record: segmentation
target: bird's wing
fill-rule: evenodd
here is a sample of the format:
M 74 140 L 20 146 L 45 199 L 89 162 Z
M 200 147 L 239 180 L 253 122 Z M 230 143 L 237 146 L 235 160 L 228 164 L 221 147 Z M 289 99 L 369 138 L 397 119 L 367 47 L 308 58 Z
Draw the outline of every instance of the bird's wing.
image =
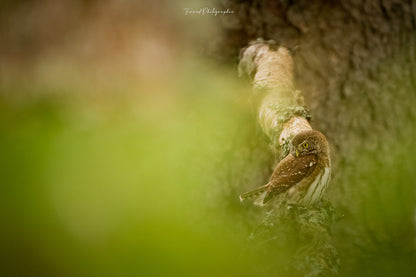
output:
M 285 191 L 295 184 L 299 182 L 313 171 L 317 163 L 317 159 L 316 155 L 309 155 L 295 158 L 292 154 L 289 154 L 277 165 L 267 185 L 265 185 L 253 190 L 240 195 L 240 200 L 243 201 L 252 198 L 260 198 L 255 203 L 262 205 L 274 198 L 277 195 Z
M 311 174 L 318 162 L 318 158 L 315 154 L 295 158 L 292 154 L 290 154 L 280 162 L 276 167 L 269 181 L 274 183 L 275 185 L 280 184 L 294 184 L 300 182 L 304 178 Z
M 277 195 L 287 190 L 294 185 L 298 183 L 303 179 L 311 174 L 315 168 L 317 164 L 318 160 L 316 155 L 309 155 L 295 158 L 293 155 L 290 154 L 278 164 L 273 173 L 268 184 L 268 188 L 267 192 L 264 197 L 262 203 L 264 204 L 273 199 Z

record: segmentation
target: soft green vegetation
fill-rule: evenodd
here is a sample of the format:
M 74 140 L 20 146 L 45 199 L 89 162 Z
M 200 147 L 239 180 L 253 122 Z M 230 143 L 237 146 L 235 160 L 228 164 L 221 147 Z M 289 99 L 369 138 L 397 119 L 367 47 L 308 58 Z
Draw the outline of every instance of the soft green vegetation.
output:
M 0 105 L 1 233 L 1 257 L 5 265 L 2 269 L 4 276 L 178 276 L 242 276 L 249 261 L 241 255 L 249 230 L 242 227 L 241 218 L 217 203 L 223 200 L 222 191 L 229 191 L 229 184 L 219 180 L 233 165 L 228 164 L 226 152 L 233 146 L 236 129 L 243 120 L 248 122 L 247 101 L 234 93 L 240 90 L 243 95 L 242 87 L 223 81 L 233 76 L 225 71 L 222 76 L 205 71 L 205 77 L 198 75 L 188 82 L 185 76 L 175 76 L 183 79 L 169 84 L 157 95 L 153 87 L 142 88 L 131 86 L 125 91 L 110 91 L 97 96 L 86 88 L 80 93 L 82 86 L 68 88 L 69 84 L 62 84 L 65 89 L 45 87 L 22 88 L 16 83 L 4 90 Z M 238 196 L 227 193 L 228 201 L 238 205 Z
M 256 118 L 248 100 L 250 91 L 236 81 L 232 71 L 190 63 L 171 80 L 148 86 L 126 82 L 125 86 L 98 93 L 86 85 L 69 82 L 56 86 L 37 84 L 32 87 L 17 82 L 2 86 L 0 105 L 0 191 L 2 276 L 273 276 L 288 260 L 286 249 L 250 248 L 247 244 L 248 235 L 264 216 L 259 208 L 239 203 L 238 194 L 263 183 L 271 172 L 274 158 L 267 145 L 266 139 L 255 123 Z M 342 276 L 411 276 L 415 269 L 415 242 L 414 219 L 415 197 L 415 151 L 412 131 L 409 127 L 401 142 L 385 141 L 394 147 L 382 148 L 387 150 L 356 154 L 350 162 L 358 165 L 342 164 L 337 170 L 335 182 L 349 182 L 350 190 L 338 191 L 334 182 L 330 197 L 344 216 L 335 224 L 333 235 L 341 257 Z M 345 203 L 350 203 L 352 209 L 345 209 Z M 124 83 L 116 78 L 113 83 Z

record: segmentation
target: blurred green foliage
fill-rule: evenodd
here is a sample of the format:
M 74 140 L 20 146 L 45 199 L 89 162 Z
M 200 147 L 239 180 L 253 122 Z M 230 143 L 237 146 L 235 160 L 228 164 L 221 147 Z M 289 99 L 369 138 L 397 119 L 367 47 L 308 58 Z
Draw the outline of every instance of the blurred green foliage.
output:
M 235 92 L 244 89 L 232 81 L 232 73 L 228 72 L 218 75 L 212 69 L 203 76 L 195 75 L 190 82 L 177 81 L 157 96 L 151 86 L 145 91 L 138 91 L 144 88 L 131 87 L 123 91 L 111 91 L 106 94 L 96 95 L 85 89 L 80 93 L 81 88 L 65 84 L 65 88 L 34 87 L 29 89 L 15 83 L 2 91 L 0 106 L 1 236 L 2 276 L 9 276 L 214 276 L 243 276 L 250 273 L 243 269 L 250 263 L 242 252 L 249 231 L 236 218 L 234 213 L 224 209 L 227 205 L 217 204 L 223 199 L 220 195 L 226 186 L 216 178 L 227 169 L 222 168 L 239 122 L 248 121 L 247 102 L 235 97 Z M 238 196 L 227 194 L 228 201 L 238 205 Z M 203 73 L 204 68 L 192 68 Z
M 95 92 L 88 86 L 65 83 L 60 88 L 40 84 L 30 87 L 17 82 L 2 86 L 0 105 L 0 161 L 1 181 L 0 192 L 2 276 L 269 276 L 286 274 L 292 248 L 270 249 L 267 244 L 250 246 L 247 239 L 264 217 L 263 210 L 248 203 L 239 203 L 238 194 L 263 183 L 269 176 L 275 159 L 265 137 L 259 129 L 250 101 L 250 90 L 234 77 L 234 71 L 192 61 L 164 85 L 142 86 L 129 83 L 121 88 L 112 88 L 100 94 Z M 414 130 L 410 122 L 403 121 L 404 130 L 400 141 L 385 140 L 388 147 L 375 147 L 373 151 L 353 151 L 350 160 L 339 162 L 329 195 L 342 217 L 333 227 L 333 238 L 341 258 L 341 276 L 411 276 L 415 271 L 415 170 Z M 339 182 L 349 183 L 347 192 L 336 189 Z

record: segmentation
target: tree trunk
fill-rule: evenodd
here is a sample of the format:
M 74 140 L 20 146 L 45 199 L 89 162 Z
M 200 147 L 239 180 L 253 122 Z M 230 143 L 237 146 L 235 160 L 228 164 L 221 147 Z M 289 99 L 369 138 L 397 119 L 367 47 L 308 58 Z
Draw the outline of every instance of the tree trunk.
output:
M 415 247 L 414 242 L 416 235 L 414 224 L 416 194 L 414 186 L 416 154 L 414 139 L 416 112 L 416 66 L 415 53 L 416 17 L 416 1 L 283 1 L 261 0 L 244 2 L 233 0 L 224 2 L 223 6 L 235 10 L 235 15 L 226 19 L 222 49 L 230 49 L 226 54 L 231 59 L 250 41 L 261 37 L 266 40 L 273 40 L 293 52 L 294 66 L 294 84 L 302 93 L 312 116 L 311 127 L 323 132 L 332 146 L 333 176 L 328 195 L 329 199 L 344 216 L 334 227 L 334 236 L 341 258 L 343 275 L 367 275 L 395 273 L 405 275 L 414 270 Z M 270 133 L 271 140 L 278 141 Z

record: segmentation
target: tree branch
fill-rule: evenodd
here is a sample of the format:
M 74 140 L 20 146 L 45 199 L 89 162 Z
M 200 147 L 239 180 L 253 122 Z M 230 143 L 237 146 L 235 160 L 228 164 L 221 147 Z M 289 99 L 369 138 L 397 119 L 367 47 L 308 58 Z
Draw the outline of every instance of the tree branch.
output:
M 254 95 L 259 98 L 258 113 L 258 121 L 264 132 L 270 139 L 272 143 L 281 154 L 282 159 L 289 153 L 288 145 L 292 137 L 303 131 L 312 129 L 309 121 L 310 117 L 309 112 L 305 105 L 302 94 L 293 87 L 293 58 L 287 49 L 283 47 L 277 47 L 271 42 L 266 42 L 258 40 L 243 50 L 240 58 L 239 73 L 248 75 L 252 80 Z M 266 216 L 263 221 L 251 235 L 251 242 L 264 250 L 265 245 L 271 249 L 285 248 L 289 245 L 296 245 L 290 264 L 290 273 L 303 276 L 333 276 L 338 272 L 339 266 L 338 254 L 332 243 L 330 228 L 335 216 L 335 211 L 329 200 L 322 200 L 318 207 L 306 207 L 295 205 L 288 205 L 283 202 L 272 207 L 265 211 Z

